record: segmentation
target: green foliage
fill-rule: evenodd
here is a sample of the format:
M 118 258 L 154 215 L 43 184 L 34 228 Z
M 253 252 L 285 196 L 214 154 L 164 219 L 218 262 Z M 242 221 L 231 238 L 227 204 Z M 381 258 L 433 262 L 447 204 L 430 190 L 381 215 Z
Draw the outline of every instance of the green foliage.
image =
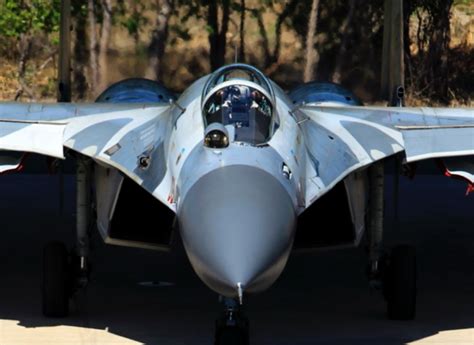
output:
M 206 7 L 209 4 L 209 0 L 201 1 L 202 2 L 191 0 L 176 0 L 176 4 L 175 9 L 180 9 L 184 12 L 181 13 L 180 20 L 182 23 L 186 23 L 190 18 L 195 18 L 202 19 L 206 17 Z
M 454 4 L 455 6 L 459 5 L 463 5 L 468 6 L 474 4 L 473 0 L 454 0 Z
M 169 28 L 169 30 L 175 34 L 177 38 L 179 38 L 185 41 L 189 41 L 192 38 L 190 34 L 189 35 L 189 30 L 186 29 L 179 25 L 170 25 Z
M 87 15 L 87 11 L 88 9 L 86 0 L 73 0 L 71 4 L 71 14 L 72 18 L 76 18 L 80 16 L 82 17 L 86 17 Z
M 60 16 L 59 12 L 60 4 L 60 0 L 32 0 L 28 1 L 6 0 L 0 0 L 0 36 L 16 38 L 23 34 L 51 33 L 59 31 L 59 20 Z
M 119 0 L 116 7 L 113 12 L 114 14 L 114 23 L 117 23 L 126 29 L 131 36 L 137 37 L 143 27 L 147 25 L 150 21 L 143 14 L 147 9 L 147 4 L 150 1 L 134 0 L 130 1 L 126 3 L 122 0 Z
M 120 21 L 121 25 L 125 27 L 129 33 L 131 35 L 135 35 L 139 33 L 141 26 L 146 24 L 148 22 L 147 18 L 143 17 L 139 12 L 133 12 L 132 14 L 126 17 L 122 20 Z

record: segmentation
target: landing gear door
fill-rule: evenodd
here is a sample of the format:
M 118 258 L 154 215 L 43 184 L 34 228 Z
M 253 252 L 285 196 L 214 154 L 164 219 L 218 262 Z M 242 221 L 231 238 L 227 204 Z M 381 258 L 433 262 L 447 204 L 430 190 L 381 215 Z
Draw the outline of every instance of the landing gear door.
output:
M 357 246 L 363 234 L 365 227 L 365 217 L 368 200 L 367 194 L 368 180 L 366 171 L 359 171 L 351 174 L 344 179 L 344 183 L 347 195 L 350 210 L 355 233 L 355 244 Z
M 97 227 L 104 241 L 107 239 L 110 231 L 110 226 L 112 218 L 124 178 L 117 169 L 104 167 L 96 164 L 95 169 L 95 181 L 97 213 Z

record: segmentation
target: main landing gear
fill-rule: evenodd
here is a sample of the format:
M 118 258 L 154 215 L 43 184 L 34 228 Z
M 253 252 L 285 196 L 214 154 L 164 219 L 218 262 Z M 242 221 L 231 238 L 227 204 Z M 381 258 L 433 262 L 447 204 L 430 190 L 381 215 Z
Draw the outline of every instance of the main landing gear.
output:
M 77 200 L 76 243 L 75 250 L 71 253 L 69 253 L 65 244 L 57 241 L 51 242 L 44 247 L 43 254 L 42 310 L 43 314 L 48 317 L 64 317 L 68 315 L 69 311 L 69 302 L 73 295 L 86 286 L 88 282 L 90 273 L 89 256 L 89 237 L 91 204 L 90 199 L 91 195 L 90 190 L 90 163 L 85 160 L 78 160 L 76 183 L 77 185 Z
M 416 268 L 416 255 L 414 246 L 402 245 L 394 247 L 389 255 L 383 255 L 382 247 L 383 231 L 383 211 L 384 171 L 383 163 L 376 163 L 369 170 L 370 187 L 369 222 L 368 240 L 369 244 L 369 275 L 370 285 L 375 288 L 382 290 L 387 306 L 387 314 L 389 319 L 396 320 L 410 320 L 414 319 L 416 311 L 416 296 L 417 292 L 416 281 L 417 277 Z
M 249 323 L 247 318 L 243 314 L 240 306 L 237 301 L 225 297 L 223 300 L 225 306 L 225 310 L 222 314 L 216 321 L 215 340 L 214 345 L 249 345 Z
M 68 251 L 66 245 L 62 242 L 56 241 L 52 241 L 45 246 L 43 252 L 43 271 L 42 294 L 42 311 L 45 316 L 50 317 L 66 317 L 69 313 L 69 301 L 76 293 L 86 286 L 89 278 L 89 268 L 86 261 L 75 253 L 71 254 Z

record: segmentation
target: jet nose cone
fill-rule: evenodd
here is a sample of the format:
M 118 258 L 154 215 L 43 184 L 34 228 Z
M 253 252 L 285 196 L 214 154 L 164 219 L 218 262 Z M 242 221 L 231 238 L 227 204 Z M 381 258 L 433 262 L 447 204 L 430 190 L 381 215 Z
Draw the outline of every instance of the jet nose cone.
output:
M 211 289 L 225 296 L 236 297 L 239 283 L 247 293 L 266 289 L 278 278 L 286 263 L 292 245 L 295 225 L 295 213 L 293 204 L 287 191 L 275 177 L 259 169 L 246 166 L 230 166 L 215 170 L 199 179 L 185 196 L 178 213 L 181 234 L 187 254 L 196 273 Z

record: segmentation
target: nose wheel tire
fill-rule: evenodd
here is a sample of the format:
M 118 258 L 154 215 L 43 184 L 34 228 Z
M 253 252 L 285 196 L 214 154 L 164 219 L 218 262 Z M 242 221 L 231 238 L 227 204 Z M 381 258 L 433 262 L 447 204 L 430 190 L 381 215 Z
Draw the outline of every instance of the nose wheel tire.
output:
M 214 345 L 249 345 L 249 324 L 247 319 L 238 313 L 234 313 L 229 319 L 229 315 L 224 316 L 216 321 L 216 325 L 215 340 Z
M 42 310 L 44 315 L 48 317 L 63 317 L 67 316 L 69 312 L 70 282 L 70 275 L 68 251 L 64 243 L 55 241 L 49 243 L 44 247 L 43 254 L 43 271 L 42 294 Z
M 417 291 L 416 284 L 417 275 L 416 268 L 416 254 L 414 246 L 403 245 L 394 248 L 389 258 L 389 262 L 384 275 L 383 291 L 387 302 L 387 310 L 388 318 L 394 320 L 410 320 L 414 319 L 416 310 L 416 295 Z

